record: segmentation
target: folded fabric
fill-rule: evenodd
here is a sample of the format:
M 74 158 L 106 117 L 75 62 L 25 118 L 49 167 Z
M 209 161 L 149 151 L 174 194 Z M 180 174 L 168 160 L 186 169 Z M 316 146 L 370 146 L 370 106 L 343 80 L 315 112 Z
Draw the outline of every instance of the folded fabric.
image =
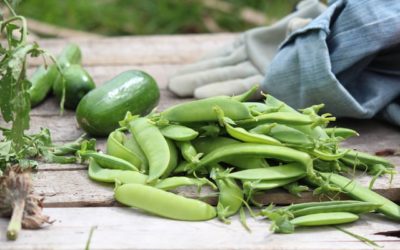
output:
M 281 99 L 296 108 L 300 108 L 319 103 L 326 103 L 326 111 L 338 117 L 371 118 L 375 116 L 382 117 L 399 126 L 400 124 L 400 0 L 337 0 L 330 2 L 328 9 L 306 26 L 292 33 L 282 44 L 279 51 L 266 70 L 266 77 L 262 85 L 263 90 Z
M 256 84 L 260 84 L 264 78 L 266 69 L 278 50 L 279 46 L 285 38 L 287 30 L 294 30 L 305 25 L 311 20 L 303 20 L 298 18 L 314 18 L 324 11 L 326 6 L 318 2 L 318 0 L 304 0 L 299 3 L 295 11 L 271 26 L 255 28 L 245 32 L 238 37 L 234 42 L 223 47 L 206 56 L 197 62 L 186 66 L 181 69 L 169 80 L 168 89 L 177 95 L 182 97 L 187 96 L 194 96 L 197 98 L 204 98 L 217 95 L 229 95 L 240 94 L 246 91 Z

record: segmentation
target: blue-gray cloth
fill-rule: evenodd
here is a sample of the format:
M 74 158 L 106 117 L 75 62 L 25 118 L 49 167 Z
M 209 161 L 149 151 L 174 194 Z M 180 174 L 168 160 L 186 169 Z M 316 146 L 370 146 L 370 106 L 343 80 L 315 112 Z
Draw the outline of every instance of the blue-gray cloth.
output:
M 291 34 L 282 44 L 278 53 L 267 70 L 266 78 L 263 84 L 264 90 L 296 108 L 301 108 L 315 104 L 326 103 L 325 111 L 339 117 L 370 118 L 376 116 L 381 117 L 395 124 L 400 126 L 400 0 L 338 0 L 330 2 L 329 8 L 305 27 Z

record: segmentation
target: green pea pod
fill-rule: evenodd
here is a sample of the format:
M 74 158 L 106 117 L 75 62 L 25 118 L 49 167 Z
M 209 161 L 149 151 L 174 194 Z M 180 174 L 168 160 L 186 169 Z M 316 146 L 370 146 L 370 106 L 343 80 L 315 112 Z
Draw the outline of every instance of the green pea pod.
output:
M 253 85 L 250 89 L 243 93 L 239 95 L 233 96 L 231 98 L 237 101 L 244 102 L 250 99 L 255 95 L 259 88 L 259 87 L 258 83 L 257 85 Z
M 237 144 L 235 145 L 241 144 L 241 142 L 231 138 L 223 137 L 204 137 L 196 139 L 192 142 L 197 151 L 202 153 L 207 154 L 221 147 L 228 145 Z M 224 159 L 221 161 L 241 169 L 247 169 L 258 168 L 269 167 L 268 163 L 262 158 L 249 156 L 237 155 L 233 155 Z
M 203 157 L 197 165 L 195 169 L 198 169 L 221 161 L 227 157 L 234 155 L 239 155 L 257 157 L 270 158 L 274 158 L 279 159 L 285 161 L 297 162 L 307 171 L 307 175 L 311 177 L 315 177 L 312 160 L 310 156 L 303 152 L 290 148 L 280 146 L 260 144 L 246 143 L 236 145 L 236 144 L 231 145 L 227 145 L 211 152 Z
M 246 119 L 238 120 L 233 119 L 237 125 L 244 127 L 254 127 L 262 124 L 269 123 L 274 123 L 274 122 L 282 124 L 291 125 L 309 125 L 313 123 L 314 122 L 309 116 L 296 113 L 283 112 L 279 111 L 280 112 L 276 112 L 264 114 L 250 118 Z
M 188 162 L 193 163 L 197 163 L 202 155 L 204 154 L 200 153 L 197 153 L 196 149 L 195 148 L 191 143 L 192 142 L 185 141 L 187 142 L 177 142 L 177 144 L 181 151 L 181 153 L 184 159 Z
M 213 112 L 213 108 L 217 106 L 221 108 L 226 116 L 232 119 L 236 120 L 249 119 L 252 117 L 247 107 L 242 103 L 238 101 L 234 100 L 229 97 L 211 97 L 213 98 L 208 98 L 180 104 L 172 107 L 162 112 L 161 115 L 162 119 L 165 119 L 169 121 L 176 122 L 184 123 L 189 122 L 199 122 L 214 121 L 218 121 L 217 114 Z
M 119 169 L 125 170 L 138 171 L 138 168 L 127 161 L 113 156 L 91 151 L 85 151 L 79 153 L 81 156 L 87 158 L 92 157 L 100 166 L 104 168 Z
M 163 178 L 167 178 L 173 170 L 177 167 L 178 161 L 178 153 L 176 147 L 172 141 L 168 139 L 166 139 L 168 145 L 170 156 L 170 157 L 167 168 L 163 174 L 162 176 Z
M 161 133 L 166 137 L 173 140 L 178 141 L 189 141 L 195 139 L 198 135 L 199 133 L 191 128 L 179 125 L 168 125 L 160 129 Z
M 141 161 L 141 166 L 140 168 L 143 172 L 148 173 L 148 161 L 143 151 L 142 150 L 134 137 L 130 135 L 128 135 L 123 143 L 123 145 L 131 151 L 135 153 L 135 154 Z
M 273 137 L 281 142 L 286 144 L 293 145 L 306 148 L 310 148 L 314 147 L 314 144 L 310 137 L 302 132 L 296 129 L 286 125 L 280 124 L 275 124 L 266 124 L 258 126 L 250 131 L 251 132 L 255 131 L 259 131 L 261 130 L 260 126 L 266 126 L 267 128 L 266 130 L 270 127 L 266 134 Z
M 247 196 L 250 197 L 254 191 L 264 190 L 268 190 L 283 186 L 301 179 L 301 177 L 292 177 L 294 178 L 281 179 L 271 180 L 267 180 L 259 181 L 261 180 L 249 181 L 243 181 L 243 187 Z
M 148 182 L 154 181 L 162 176 L 167 170 L 170 163 L 171 156 L 169 146 L 167 141 L 156 126 L 150 123 L 147 118 L 139 118 L 130 122 L 129 127 L 132 134 L 134 136 L 140 147 L 143 151 L 149 163 L 149 177 Z
M 349 137 L 359 136 L 359 134 L 354 130 L 346 128 L 336 127 L 332 127 L 334 128 L 325 128 L 324 131 L 330 136 L 336 137 L 340 137 L 344 139 L 351 138 Z
M 131 163 L 135 166 L 139 166 L 142 171 L 143 171 L 142 166 L 142 162 L 138 156 L 128 148 L 123 145 L 123 143 L 126 139 L 125 134 L 117 130 L 111 133 L 108 137 L 107 142 L 107 146 L 106 150 L 109 155 L 117 157 L 127 161 Z
M 269 110 L 268 106 L 266 104 L 258 102 L 244 102 L 243 104 L 247 106 L 247 107 L 253 115 L 254 114 L 259 115 L 265 113 L 267 113 Z
M 287 209 L 292 212 L 296 212 L 295 211 L 304 209 L 320 207 L 329 207 L 339 205 L 349 205 L 358 206 L 356 205 L 362 203 L 362 201 L 354 200 L 331 200 L 333 201 L 315 202 L 300 203 L 289 205 L 291 206 L 284 207 L 281 209 Z
M 217 207 L 217 213 L 219 219 L 226 223 L 231 222 L 227 218 L 237 213 L 242 206 L 244 195 L 242 190 L 232 178 L 224 177 L 219 177 L 219 173 L 223 171 L 222 167 L 218 165 L 212 167 L 211 177 L 215 180 L 219 190 L 219 197 Z
M 117 180 L 122 183 L 128 183 L 145 184 L 147 180 L 148 176 L 135 171 L 116 169 L 110 169 L 102 168 L 92 157 L 89 161 L 88 174 L 91 179 L 100 182 L 113 183 Z
M 346 203 L 340 203 L 332 205 L 324 204 L 324 202 L 319 202 L 322 203 L 318 205 L 313 207 L 309 207 L 292 211 L 292 213 L 295 217 L 307 215 L 311 214 L 331 212 L 348 212 L 357 214 L 371 212 L 376 210 L 382 206 L 382 204 L 380 204 L 372 202 L 368 202 Z
M 351 163 L 355 165 L 359 164 L 360 165 L 368 165 L 366 166 L 377 164 L 381 164 L 389 167 L 393 167 L 393 164 L 389 161 L 381 157 L 368 154 L 369 153 L 360 152 L 353 150 L 347 149 L 345 155 L 343 156 L 343 160 Z
M 242 128 L 238 127 L 233 127 L 229 124 L 225 124 L 226 129 L 229 135 L 230 135 L 234 138 L 244 142 L 255 143 L 265 144 L 274 145 L 283 145 L 279 141 L 269 136 L 258 134 L 254 134 L 249 132 Z
M 360 218 L 356 215 L 348 212 L 328 212 L 326 213 L 322 213 L 306 215 L 295 218 L 291 220 L 290 219 L 290 223 L 294 225 L 295 227 L 304 226 L 317 226 L 334 225 L 348 223 L 353 222 L 359 219 Z
M 174 176 L 159 181 L 155 186 L 157 188 L 168 191 L 168 190 L 172 190 L 182 186 L 194 186 L 201 187 L 205 185 L 209 185 L 210 186 L 215 190 L 216 186 L 206 178 L 192 178 L 184 176 Z
M 115 188 L 114 196 L 117 201 L 121 203 L 129 206 L 138 208 L 150 213 L 172 219 L 188 221 L 202 221 L 209 220 L 216 217 L 216 212 L 215 208 L 204 202 L 198 200 L 187 198 L 165 191 L 149 186 L 138 184 L 125 184 Z
M 231 173 L 228 174 L 227 177 L 236 179 L 245 180 L 260 180 L 262 181 L 266 180 L 270 181 L 282 179 L 300 178 L 306 176 L 306 171 L 301 164 L 296 162 L 297 163 L 290 163 L 285 165 L 274 167 L 265 168 L 253 169 L 244 170 Z
M 389 218 L 396 220 L 400 220 L 400 207 L 396 204 L 388 199 L 369 189 L 360 185 L 360 184 L 343 176 L 337 174 L 331 173 L 332 174 L 324 173 L 320 173 L 320 175 L 331 183 L 341 188 L 349 196 L 356 199 L 367 202 L 371 202 L 380 204 L 384 204 L 376 210 L 385 215 Z
M 54 83 L 60 74 L 55 63 L 46 68 L 43 66 L 39 67 L 35 73 L 31 76 L 29 80 L 32 85 L 28 91 L 30 95 L 31 106 L 33 107 L 37 105 L 43 101 L 50 91 Z M 68 44 L 57 58 L 57 62 L 62 69 L 67 67 L 72 64 L 81 64 L 81 52 L 78 46 L 74 44 Z

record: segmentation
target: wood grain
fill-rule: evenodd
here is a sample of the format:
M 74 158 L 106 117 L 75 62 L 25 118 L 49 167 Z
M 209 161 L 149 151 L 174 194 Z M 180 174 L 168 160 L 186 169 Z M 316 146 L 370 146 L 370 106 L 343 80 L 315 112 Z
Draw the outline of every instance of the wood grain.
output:
M 50 169 L 40 170 L 35 176 L 34 188 L 36 193 L 45 197 L 45 207 L 69 207 L 92 206 L 110 206 L 114 205 L 113 192 L 113 186 L 95 182 L 90 180 L 87 175 L 87 172 L 84 166 L 74 166 L 67 170 L 62 170 L 56 171 L 56 165 Z M 256 195 L 255 200 L 261 203 L 266 204 L 272 203 L 277 204 L 287 204 L 314 201 L 318 201 L 321 197 L 313 196 L 311 192 L 304 192 L 300 198 L 287 193 L 289 192 L 278 189 Z M 391 186 L 387 177 L 382 177 L 377 180 L 374 186 L 373 190 L 394 201 L 400 202 L 400 182 L 398 176 L 393 182 Z M 178 193 L 184 196 L 197 198 L 194 188 L 181 188 Z M 367 187 L 371 178 L 368 176 L 355 177 L 355 180 Z M 204 189 L 200 197 L 213 192 L 209 189 Z M 217 199 L 208 200 L 215 205 Z M 399 166 L 396 171 L 400 171 Z
M 30 231 L 26 229 L 20 233 L 19 239 L 15 242 L 5 241 L 5 233 L 0 233 L 0 249 L 40 249 L 44 250 L 51 249 L 84 249 L 91 227 L 96 226 L 89 249 L 222 249 L 313 249 L 345 249 L 349 250 L 360 249 L 373 249 L 368 246 L 336 229 L 328 227 L 297 229 L 295 234 L 271 234 L 268 229 L 270 225 L 266 220 L 248 218 L 247 222 L 252 230 L 250 234 L 241 225 L 237 217 L 233 217 L 231 225 L 224 224 L 216 219 L 204 222 L 189 222 L 169 220 L 146 214 L 134 209 L 114 207 L 116 208 L 46 208 L 43 212 L 56 220 L 54 224 L 41 230 Z M 342 227 L 353 232 L 373 240 L 385 249 L 398 249 L 400 242 L 399 238 L 374 235 L 379 232 L 398 230 L 398 224 L 383 219 L 376 215 L 369 215 L 356 222 Z M 0 231 L 5 232 L 6 226 L 5 219 L 0 219 Z
M 163 64 L 183 64 L 195 61 L 205 53 L 209 52 L 230 42 L 238 35 L 234 34 L 202 34 L 200 35 L 155 36 L 116 37 L 112 38 L 93 39 L 89 38 L 77 38 L 60 40 L 58 39 L 48 39 L 38 41 L 41 46 L 56 55 L 61 52 L 62 48 L 69 42 L 73 42 L 78 44 L 82 51 L 84 66 L 101 65 L 140 65 Z M 40 59 L 34 60 L 32 65 L 37 65 L 42 63 Z

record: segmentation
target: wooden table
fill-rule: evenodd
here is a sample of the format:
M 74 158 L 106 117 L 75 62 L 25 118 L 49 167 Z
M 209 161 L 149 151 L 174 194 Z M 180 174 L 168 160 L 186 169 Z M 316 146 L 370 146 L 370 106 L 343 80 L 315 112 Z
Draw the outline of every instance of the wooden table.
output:
M 35 187 L 36 193 L 46 196 L 44 213 L 55 220 L 54 224 L 41 230 L 31 231 L 23 230 L 17 242 L 9 242 L 5 240 L 6 219 L 0 219 L 0 249 L 84 249 L 91 228 L 96 226 L 91 243 L 91 249 L 245 249 L 249 248 L 266 249 L 370 249 L 370 247 L 333 228 L 303 229 L 291 235 L 271 234 L 268 229 L 270 224 L 264 220 L 248 219 L 252 233 L 248 233 L 240 224 L 237 218 L 233 218 L 232 224 L 227 225 L 215 220 L 204 222 L 182 222 L 154 217 L 132 209 L 120 207 L 112 198 L 112 187 L 92 182 L 87 178 L 86 165 L 77 165 L 42 164 L 35 176 Z M 166 90 L 167 79 L 181 66 L 194 61 L 206 52 L 233 40 L 236 35 L 230 34 L 213 35 L 130 37 L 95 39 L 75 39 L 71 41 L 79 44 L 83 52 L 83 63 L 98 85 L 127 69 L 142 69 L 154 76 L 158 82 L 162 94 L 159 109 L 190 99 L 177 99 Z M 73 112 L 67 111 L 63 116 L 59 116 L 56 100 L 50 99 L 32 111 L 31 132 L 37 132 L 42 127 L 49 127 L 52 133 L 53 140 L 60 143 L 73 140 L 83 133 L 77 126 Z M 375 121 L 362 122 L 346 119 L 345 124 L 358 130 L 362 136 L 347 141 L 345 146 L 373 153 L 381 149 L 390 148 L 398 149 L 400 142 L 400 132 L 397 128 Z M 373 240 L 386 249 L 400 248 L 400 238 L 375 235 L 380 232 L 399 230 L 400 226 L 377 215 L 368 215 L 358 222 L 343 227 Z M 400 202 L 400 178 L 397 176 L 390 187 L 387 178 L 380 178 L 374 187 L 377 191 L 394 200 Z M 312 200 L 311 194 L 306 194 L 300 199 L 279 191 L 268 193 L 259 198 L 265 202 L 286 203 Z M 59 53 L 67 40 L 42 40 L 39 44 L 53 53 Z M 391 156 L 390 159 L 400 171 L 400 157 Z M 362 175 L 359 180 L 366 185 L 370 179 Z M 105 139 L 98 139 L 99 147 L 104 149 Z

